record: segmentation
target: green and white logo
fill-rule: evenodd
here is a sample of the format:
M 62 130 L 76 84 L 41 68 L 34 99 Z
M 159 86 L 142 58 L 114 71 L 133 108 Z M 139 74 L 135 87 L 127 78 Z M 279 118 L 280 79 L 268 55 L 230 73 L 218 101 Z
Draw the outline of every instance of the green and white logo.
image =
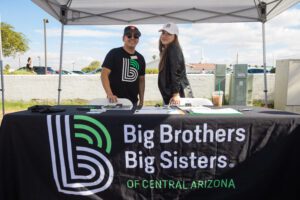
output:
M 114 173 L 113 168 L 110 162 L 106 156 L 110 154 L 112 146 L 110 134 L 104 125 L 100 122 L 92 117 L 81 115 L 76 115 L 72 117 L 68 115 L 47 115 L 47 121 L 48 131 L 52 165 L 53 177 L 59 192 L 75 195 L 92 195 L 105 190 L 112 184 Z
M 122 81 L 129 82 L 135 82 L 138 77 L 138 72 L 140 68 L 139 64 L 136 60 L 132 59 L 123 58 L 122 78 Z

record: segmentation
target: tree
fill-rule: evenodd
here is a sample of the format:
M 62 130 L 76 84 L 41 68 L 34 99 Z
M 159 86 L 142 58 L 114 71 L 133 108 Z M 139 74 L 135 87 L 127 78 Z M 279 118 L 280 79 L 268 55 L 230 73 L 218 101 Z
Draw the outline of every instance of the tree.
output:
M 10 66 L 9 64 L 6 64 L 4 68 L 5 71 L 9 72 L 11 67 Z
M 14 31 L 14 27 L 10 25 L 3 22 L 2 21 L 1 26 L 2 42 L 3 54 L 5 57 L 12 56 L 16 56 L 17 53 L 21 53 L 21 54 L 25 52 L 29 49 L 28 44 L 28 40 L 25 36 L 25 35 L 19 32 Z
M 272 67 L 270 71 L 270 73 L 276 73 L 276 68 L 274 67 Z
M 4 67 L 3 73 L 5 74 L 9 74 L 10 70 L 10 68 L 11 68 L 9 64 L 6 64 Z
M 88 66 L 83 68 L 82 71 L 86 73 L 91 72 L 99 68 L 100 68 L 100 62 L 98 61 L 92 61 Z

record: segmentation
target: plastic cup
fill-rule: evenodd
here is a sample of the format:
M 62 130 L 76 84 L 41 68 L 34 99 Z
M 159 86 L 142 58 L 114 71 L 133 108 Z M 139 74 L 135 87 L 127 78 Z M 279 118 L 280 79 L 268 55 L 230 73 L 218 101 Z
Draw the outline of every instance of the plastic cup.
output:
M 214 106 L 221 107 L 222 105 L 223 95 L 223 91 L 214 91 L 212 94 L 212 102 Z

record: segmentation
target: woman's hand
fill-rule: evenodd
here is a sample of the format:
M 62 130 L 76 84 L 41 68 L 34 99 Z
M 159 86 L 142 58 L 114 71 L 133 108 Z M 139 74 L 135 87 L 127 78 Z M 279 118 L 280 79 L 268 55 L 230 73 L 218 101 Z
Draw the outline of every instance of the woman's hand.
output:
M 175 106 L 180 105 L 180 97 L 178 93 L 176 94 L 174 94 L 172 98 L 171 98 L 169 103 L 171 106 Z

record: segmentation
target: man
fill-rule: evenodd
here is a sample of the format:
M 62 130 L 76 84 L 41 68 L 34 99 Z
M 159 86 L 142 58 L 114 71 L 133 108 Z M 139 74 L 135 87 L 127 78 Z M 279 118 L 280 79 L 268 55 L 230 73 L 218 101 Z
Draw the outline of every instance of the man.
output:
M 111 50 L 106 56 L 104 61 L 102 65 L 101 78 L 103 87 L 105 91 L 110 102 L 114 103 L 117 102 L 117 98 L 126 98 L 130 100 L 134 105 L 143 106 L 144 99 L 145 79 L 145 61 L 143 56 L 135 50 L 135 48 L 139 41 L 139 38 L 141 35 L 140 31 L 134 26 L 128 26 L 124 28 L 123 40 L 124 44 L 123 47 L 115 48 Z

